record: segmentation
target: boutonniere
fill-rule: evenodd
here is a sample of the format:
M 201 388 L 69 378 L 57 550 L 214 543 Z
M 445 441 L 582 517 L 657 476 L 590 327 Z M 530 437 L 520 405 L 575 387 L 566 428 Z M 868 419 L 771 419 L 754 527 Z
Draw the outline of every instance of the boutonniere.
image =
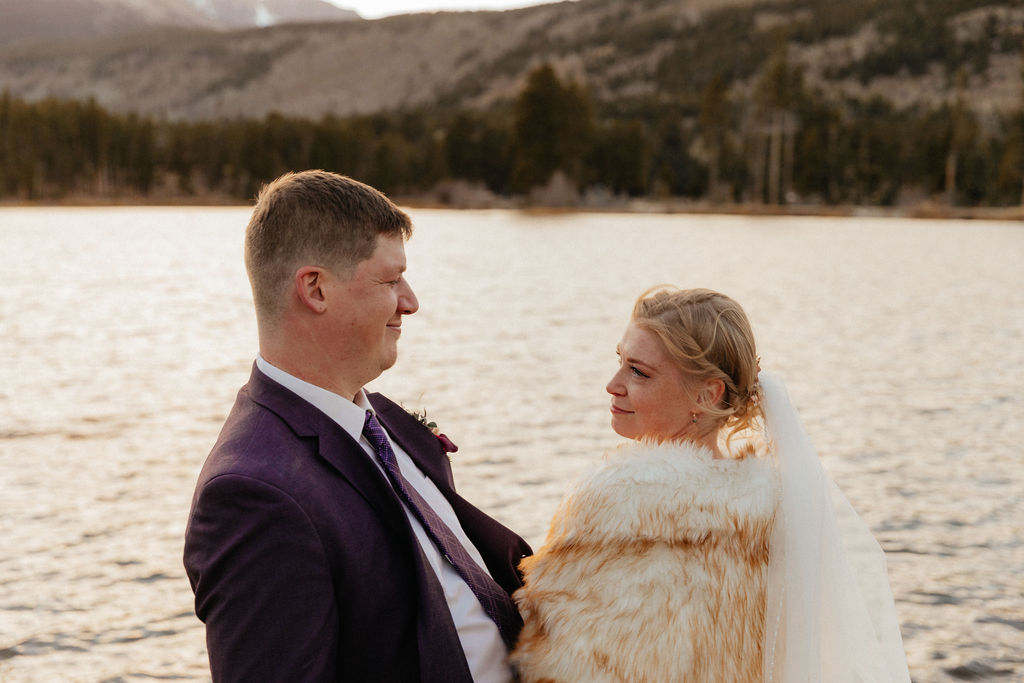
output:
M 432 421 L 428 421 L 426 410 L 421 411 L 409 410 L 408 412 L 435 435 L 438 439 L 444 451 L 449 454 L 457 452 L 458 448 L 451 440 L 451 439 L 441 432 L 436 422 Z

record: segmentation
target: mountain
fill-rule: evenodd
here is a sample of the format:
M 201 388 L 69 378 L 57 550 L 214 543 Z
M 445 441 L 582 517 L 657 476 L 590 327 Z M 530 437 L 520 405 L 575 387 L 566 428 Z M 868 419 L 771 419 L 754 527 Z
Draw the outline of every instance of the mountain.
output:
M 788 61 L 802 72 L 805 84 L 830 98 L 885 99 L 897 107 L 934 106 L 961 98 L 980 113 L 1004 112 L 1021 105 L 1024 0 L 946 0 L 925 5 L 915 0 L 652 0 L 578 0 L 498 12 L 445 12 L 396 16 L 370 21 L 313 22 L 224 31 L 231 21 L 252 23 L 284 8 L 312 7 L 289 0 L 214 0 L 190 6 L 181 1 L 79 0 L 15 0 L 15 7 L 100 4 L 108 8 L 147 7 L 146 25 L 175 24 L 189 28 L 120 34 L 99 40 L 55 41 L 0 48 L 0 89 L 25 98 L 92 98 L 115 112 L 136 112 L 173 120 L 261 117 L 271 112 L 314 118 L 430 106 L 484 108 L 514 98 L 532 68 L 545 61 L 590 91 L 597 102 L 627 110 L 653 106 L 683 106 L 693 113 L 701 93 L 715 75 L 724 78 L 732 98 L 749 101 L 771 56 L 784 44 Z M 204 19 L 175 19 L 198 11 Z
M 232 29 L 263 26 L 296 21 L 339 21 L 359 18 L 355 12 L 339 8 L 323 0 L 3 0 L 2 17 L 0 24 L 0 45 L 116 36 L 131 32 L 168 26 L 215 29 Z

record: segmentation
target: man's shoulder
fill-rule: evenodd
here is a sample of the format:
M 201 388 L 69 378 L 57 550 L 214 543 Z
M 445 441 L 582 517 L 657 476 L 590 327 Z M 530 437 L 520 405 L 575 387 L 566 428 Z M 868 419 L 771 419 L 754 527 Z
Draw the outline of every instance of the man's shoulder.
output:
M 231 409 L 223 425 L 214 450 L 236 447 L 243 443 L 246 448 L 259 448 L 263 441 L 297 440 L 298 435 L 292 427 L 288 418 L 274 405 L 260 398 L 260 391 L 254 391 L 251 383 L 241 388 Z M 300 399 L 296 398 L 292 403 L 299 403 Z
M 294 414 L 288 416 L 254 399 L 247 385 L 240 391 L 214 445 L 207 458 L 200 476 L 200 484 L 220 475 L 235 474 L 274 483 L 281 478 L 290 478 L 302 474 L 313 465 L 318 446 L 307 423 L 294 419 Z M 315 408 L 298 406 L 297 410 L 310 415 L 309 420 L 316 420 Z

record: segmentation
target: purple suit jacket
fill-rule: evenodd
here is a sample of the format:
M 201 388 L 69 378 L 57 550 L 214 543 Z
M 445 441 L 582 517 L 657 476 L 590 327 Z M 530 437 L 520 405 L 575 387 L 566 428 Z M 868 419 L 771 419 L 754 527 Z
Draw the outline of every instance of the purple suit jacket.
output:
M 197 616 L 205 623 L 211 669 L 214 681 L 430 681 L 440 683 L 472 681 L 442 590 L 421 551 L 397 496 L 358 443 L 321 411 L 253 368 L 249 383 L 243 387 L 198 480 L 186 532 L 184 564 L 194 592 Z M 404 409 L 377 393 L 368 396 L 381 422 L 448 499 L 496 581 L 511 594 L 521 583 L 516 566 L 531 550 L 521 538 L 456 495 L 449 461 L 437 438 Z

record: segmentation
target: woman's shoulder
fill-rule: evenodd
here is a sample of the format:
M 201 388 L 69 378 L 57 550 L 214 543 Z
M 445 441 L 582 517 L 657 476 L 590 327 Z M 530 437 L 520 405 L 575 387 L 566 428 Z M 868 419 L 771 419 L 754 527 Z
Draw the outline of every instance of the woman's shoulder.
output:
M 714 459 L 709 449 L 687 443 L 655 444 L 632 442 L 610 452 L 603 463 L 580 478 L 568 494 L 560 512 L 561 522 L 583 533 L 622 535 L 647 535 L 681 538 L 735 528 L 736 524 L 769 524 L 773 516 L 776 503 L 776 475 L 772 462 L 767 458 L 751 456 L 740 459 Z
M 660 490 L 669 489 L 698 492 L 707 485 L 726 490 L 735 488 L 737 495 L 749 488 L 763 486 L 773 488 L 776 475 L 773 460 L 764 456 L 752 455 L 736 458 L 715 458 L 708 448 L 687 442 L 657 444 L 632 441 L 608 452 L 602 462 L 579 479 L 578 488 L 583 489 L 623 486 Z

